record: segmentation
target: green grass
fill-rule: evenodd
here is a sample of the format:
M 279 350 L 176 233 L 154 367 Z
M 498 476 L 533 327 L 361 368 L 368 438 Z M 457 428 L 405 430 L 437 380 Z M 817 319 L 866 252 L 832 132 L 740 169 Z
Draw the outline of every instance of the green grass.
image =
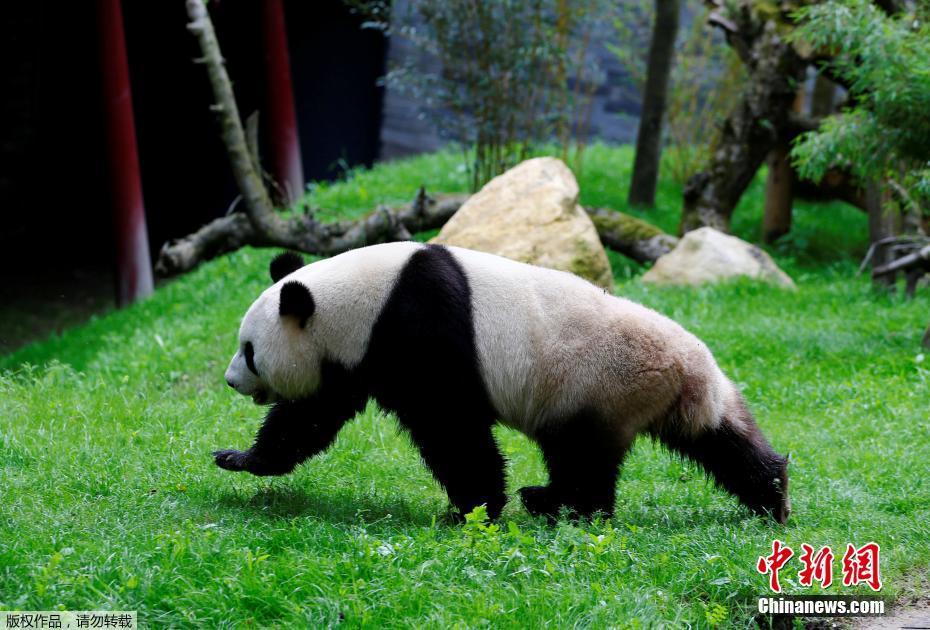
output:
M 769 250 L 800 285 L 797 293 L 741 282 L 695 290 L 646 288 L 636 279 L 641 269 L 613 255 L 619 292 L 673 317 L 706 340 L 726 372 L 742 387 L 763 429 L 779 450 L 792 452 L 793 517 L 785 528 L 750 515 L 704 480 L 700 471 L 642 440 L 628 459 L 618 487 L 617 514 L 612 521 L 548 526 L 529 517 L 513 499 L 506 509 L 499 530 L 443 524 L 446 500 L 393 420 L 372 405 L 343 431 L 332 450 L 282 479 L 262 479 L 220 471 L 212 464 L 211 449 L 248 446 L 262 412 L 226 387 L 221 376 L 236 343 L 237 320 L 266 283 L 266 266 L 274 252 L 248 249 L 220 259 L 162 288 L 151 299 L 0 359 L 0 609 L 136 609 L 147 626 L 206 624 L 210 626 L 410 626 L 567 626 L 748 625 L 768 582 L 753 566 L 777 536 L 793 547 L 830 545 L 839 556 L 847 543 L 880 542 L 886 598 L 899 597 L 930 564 L 930 403 L 930 361 L 922 361 L 918 344 L 930 310 L 927 292 L 912 301 L 874 293 L 865 278 L 854 277 L 855 263 L 865 248 L 866 220 L 846 206 L 798 204 L 792 239 Z M 436 190 L 464 189 L 465 176 L 450 153 L 377 167 L 340 184 L 320 185 L 311 201 L 350 216 L 381 202 L 407 201 L 421 182 Z M 631 151 L 591 146 L 580 182 L 585 203 L 624 208 Z M 545 480 L 537 448 L 517 433 L 500 430 L 512 489 Z M 751 240 L 759 227 L 762 179 L 755 181 L 736 216 L 735 233 Z M 638 214 L 674 230 L 681 190 L 663 183 L 656 212 Z M 797 594 L 795 558 L 781 578 Z M 848 594 L 838 579 L 828 593 Z

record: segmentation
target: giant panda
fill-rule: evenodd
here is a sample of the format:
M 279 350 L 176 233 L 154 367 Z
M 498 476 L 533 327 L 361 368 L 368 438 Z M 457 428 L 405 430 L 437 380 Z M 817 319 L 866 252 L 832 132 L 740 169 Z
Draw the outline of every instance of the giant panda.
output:
M 396 416 L 460 515 L 482 504 L 495 519 L 506 503 L 505 463 L 491 430 L 497 421 L 518 430 L 539 444 L 548 472 L 548 485 L 523 488 L 518 492 L 527 511 L 555 520 L 562 510 L 575 517 L 613 513 L 618 470 L 636 435 L 646 434 L 703 466 L 709 476 L 753 511 L 785 522 L 789 514 L 787 458 L 776 453 L 761 433 L 737 388 L 720 370 L 706 345 L 674 321 L 637 303 L 614 296 L 576 276 L 466 249 L 410 242 L 366 246 L 306 266 L 296 253 L 281 254 L 271 262 L 272 285 L 247 310 L 239 331 L 239 346 L 225 374 L 226 382 L 238 392 L 270 407 L 253 445 L 246 451 L 214 451 L 215 464 L 227 470 L 280 476 L 330 446 L 340 429 L 373 399 Z

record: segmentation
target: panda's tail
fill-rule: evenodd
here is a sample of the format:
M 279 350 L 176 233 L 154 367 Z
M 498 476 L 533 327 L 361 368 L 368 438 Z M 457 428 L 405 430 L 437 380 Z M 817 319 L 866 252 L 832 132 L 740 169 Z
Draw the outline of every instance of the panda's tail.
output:
M 745 505 L 758 514 L 770 514 L 781 523 L 785 522 L 790 511 L 790 503 L 788 499 L 787 458 L 777 453 L 763 435 L 748 409 L 741 395 L 734 389 L 723 407 L 724 411 L 714 424 L 693 430 L 668 421 L 654 431 L 652 435 L 672 450 L 700 464 L 719 486 L 733 494 Z

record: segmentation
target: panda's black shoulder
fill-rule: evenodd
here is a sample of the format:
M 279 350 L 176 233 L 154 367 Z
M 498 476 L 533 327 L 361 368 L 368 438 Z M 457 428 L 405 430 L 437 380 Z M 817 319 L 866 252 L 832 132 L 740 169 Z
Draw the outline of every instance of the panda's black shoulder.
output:
M 413 253 L 402 270 L 401 275 L 405 282 L 404 290 L 416 292 L 425 288 L 425 284 L 439 284 L 446 287 L 450 290 L 464 293 L 464 297 L 470 296 L 466 274 L 462 264 L 447 247 L 439 244 L 428 244 Z
M 404 330 L 420 338 L 443 336 L 454 330 L 470 333 L 472 326 L 471 292 L 467 276 L 461 263 L 447 247 L 435 244 L 428 244 L 416 249 L 405 262 L 398 275 L 376 324 L 377 332 Z

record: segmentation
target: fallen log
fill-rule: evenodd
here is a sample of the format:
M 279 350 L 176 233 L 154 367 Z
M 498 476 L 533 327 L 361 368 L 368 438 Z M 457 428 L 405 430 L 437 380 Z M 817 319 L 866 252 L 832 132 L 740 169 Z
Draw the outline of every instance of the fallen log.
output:
M 920 278 L 925 274 L 930 274 L 930 239 L 922 235 L 910 235 L 885 238 L 872 244 L 860 268 L 860 274 L 874 257 L 878 249 L 885 249 L 891 261 L 881 265 L 873 266 L 872 275 L 873 279 L 886 278 L 892 288 L 898 273 L 903 273 L 906 282 L 905 287 L 905 295 L 913 298 Z M 921 343 L 924 348 L 930 349 L 930 323 L 924 334 Z
M 673 249 L 678 244 L 678 238 L 665 232 L 653 225 L 630 215 L 604 208 L 584 208 L 592 220 L 604 246 L 624 255 L 640 263 L 652 262 Z
M 408 205 L 395 208 L 383 206 L 357 221 L 318 222 L 311 213 L 285 221 L 286 230 L 284 234 L 268 235 L 257 230 L 246 214 L 238 213 L 213 220 L 193 233 L 180 239 L 166 243 L 162 248 L 155 266 L 155 272 L 164 278 L 188 272 L 203 262 L 246 246 L 286 248 L 314 255 L 329 256 L 367 245 L 386 242 L 411 239 L 411 234 L 441 227 L 467 199 L 468 195 L 449 195 L 432 198 L 421 188 L 414 201 Z
M 873 270 L 873 276 L 882 276 L 894 273 L 900 271 L 914 270 L 923 273 L 930 272 L 930 245 L 926 245 L 919 249 L 916 249 L 884 265 L 877 267 Z
M 906 279 L 905 291 L 906 297 L 914 297 L 919 279 L 925 274 L 930 273 L 930 239 L 922 235 L 906 235 L 883 238 L 872 243 L 859 269 L 860 274 L 871 262 L 873 266 L 872 275 L 873 280 L 881 280 L 891 288 L 895 285 L 897 274 L 902 273 Z M 879 265 L 874 262 L 879 254 L 885 262 Z

